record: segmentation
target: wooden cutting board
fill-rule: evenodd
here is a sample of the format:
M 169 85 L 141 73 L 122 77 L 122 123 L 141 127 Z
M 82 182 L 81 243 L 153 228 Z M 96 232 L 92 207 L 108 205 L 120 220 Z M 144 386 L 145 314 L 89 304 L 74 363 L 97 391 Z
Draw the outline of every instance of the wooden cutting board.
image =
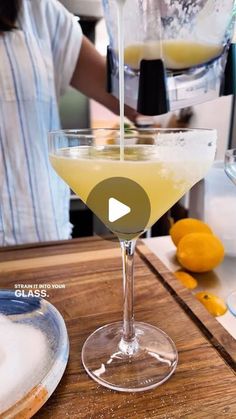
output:
M 235 342 L 219 324 L 211 317 L 194 297 L 173 279 L 172 275 L 154 255 L 141 243 L 138 249 L 135 266 L 135 302 L 136 320 L 148 322 L 162 329 L 175 341 L 179 354 L 179 362 L 176 372 L 169 381 L 152 391 L 132 394 L 120 393 L 108 390 L 98 385 L 89 378 L 82 367 L 80 356 L 83 343 L 89 334 L 99 326 L 122 319 L 122 290 L 121 261 L 119 245 L 99 239 L 81 239 L 71 241 L 12 248 L 0 250 L 0 288 L 14 289 L 17 284 L 58 284 L 66 288 L 48 289 L 49 301 L 55 305 L 64 317 L 68 330 L 70 342 L 70 360 L 65 374 L 56 391 L 42 409 L 36 414 L 35 418 L 72 419 L 82 418 L 101 419 L 115 418 L 119 419 L 184 418 L 236 418 L 236 388 L 235 369 L 236 349 Z

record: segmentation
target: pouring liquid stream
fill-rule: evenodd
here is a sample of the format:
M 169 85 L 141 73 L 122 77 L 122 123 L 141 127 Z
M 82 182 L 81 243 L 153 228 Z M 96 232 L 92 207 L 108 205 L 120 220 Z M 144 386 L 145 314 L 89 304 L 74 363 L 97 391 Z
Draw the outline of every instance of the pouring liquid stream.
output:
M 116 0 L 117 5 L 118 23 L 118 44 L 119 66 L 119 95 L 120 117 L 120 160 L 124 160 L 124 146 L 125 128 L 124 121 L 125 123 L 124 106 L 124 50 L 124 10 L 125 0 Z

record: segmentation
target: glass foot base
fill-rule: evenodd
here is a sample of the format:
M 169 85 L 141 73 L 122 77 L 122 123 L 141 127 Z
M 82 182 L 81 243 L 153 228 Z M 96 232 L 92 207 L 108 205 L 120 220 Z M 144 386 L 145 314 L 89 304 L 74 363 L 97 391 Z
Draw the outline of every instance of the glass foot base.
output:
M 178 360 L 178 356 L 176 348 L 172 340 L 161 330 L 151 325 L 139 322 L 135 323 L 136 336 L 134 341 L 128 345 L 122 341 L 122 322 L 117 322 L 101 327 L 90 335 L 84 344 L 82 351 L 82 361 L 85 369 L 89 376 L 101 385 L 117 391 L 130 392 L 134 392 L 143 391 L 155 388 L 164 382 L 172 375 L 176 368 Z

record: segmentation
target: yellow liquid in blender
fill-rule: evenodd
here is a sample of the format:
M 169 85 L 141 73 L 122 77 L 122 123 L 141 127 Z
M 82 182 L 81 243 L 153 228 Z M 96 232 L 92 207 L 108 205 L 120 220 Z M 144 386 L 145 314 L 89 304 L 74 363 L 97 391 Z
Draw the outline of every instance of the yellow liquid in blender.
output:
M 124 60 L 127 65 L 134 69 L 139 69 L 141 60 L 145 59 L 149 60 L 161 58 L 163 59 L 167 68 L 172 69 L 182 69 L 196 66 L 207 62 L 220 54 L 222 50 L 222 46 L 213 44 L 203 43 L 191 41 L 177 40 L 165 40 L 161 42 L 150 42 L 130 45 L 125 48 L 124 55 Z
M 146 145 L 142 146 L 136 145 L 125 148 L 124 160 L 120 160 L 120 151 L 119 146 L 109 146 L 100 148 L 82 147 L 67 148 L 58 150 L 58 153 L 50 156 L 51 164 L 59 175 L 85 203 L 89 195 L 93 188 L 100 182 L 113 177 L 124 177 L 132 180 L 139 184 L 145 191 L 150 201 L 151 209 L 150 217 L 146 229 L 150 228 L 166 211 L 190 189 L 190 187 L 202 178 L 211 165 L 212 161 L 202 156 L 194 158 L 194 151 L 188 161 L 181 158 L 182 151 L 181 147 L 177 147 L 176 153 L 176 159 L 172 157 L 175 153 L 174 147 L 168 151 L 158 147 Z M 123 202 L 126 202 L 127 192 L 124 188 L 123 193 Z M 133 231 L 138 231 L 136 225 L 129 227 Z M 103 214 L 96 214 L 99 218 L 103 218 Z M 114 231 L 117 235 L 119 238 L 119 233 Z

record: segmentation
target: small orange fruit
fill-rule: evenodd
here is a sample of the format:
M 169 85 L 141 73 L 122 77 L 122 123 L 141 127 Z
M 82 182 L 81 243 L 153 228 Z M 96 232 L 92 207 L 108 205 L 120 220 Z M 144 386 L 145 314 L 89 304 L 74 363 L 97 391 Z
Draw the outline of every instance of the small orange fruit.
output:
M 178 221 L 172 226 L 169 232 L 172 239 L 173 243 L 177 246 L 180 240 L 187 234 L 198 232 L 199 233 L 206 233 L 213 234 L 212 230 L 210 228 L 207 224 L 200 220 L 191 218 L 186 218 Z
M 177 253 L 176 255 L 179 262 L 184 268 L 192 272 L 206 272 L 210 271 L 214 268 L 221 263 L 224 257 L 224 248 L 220 240 L 215 236 L 211 234 L 205 233 L 191 233 L 183 237 L 180 241 L 177 248 Z
M 196 279 L 193 276 L 186 272 L 182 271 L 178 271 L 174 273 L 175 277 L 187 288 L 189 289 L 193 289 L 197 287 L 198 283 Z
M 218 297 L 213 294 L 203 291 L 196 294 L 195 295 L 195 296 L 205 307 L 210 313 L 211 314 L 216 317 L 219 316 L 223 315 L 227 311 L 227 307 L 225 303 L 222 299 Z

